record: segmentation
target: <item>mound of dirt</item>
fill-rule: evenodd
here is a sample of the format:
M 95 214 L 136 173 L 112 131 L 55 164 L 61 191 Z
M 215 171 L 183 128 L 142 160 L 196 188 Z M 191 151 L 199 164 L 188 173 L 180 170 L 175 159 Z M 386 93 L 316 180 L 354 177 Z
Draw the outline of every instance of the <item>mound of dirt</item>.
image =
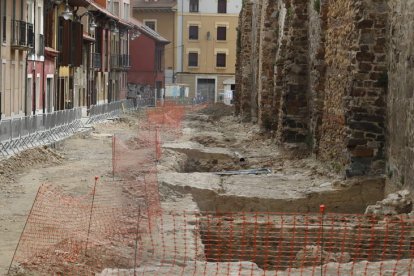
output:
M 200 111 L 201 114 L 210 115 L 210 118 L 215 121 L 220 119 L 220 118 L 228 116 L 232 116 L 234 111 L 234 108 L 231 106 L 226 105 L 222 103 L 218 103 L 210 105 L 209 106 L 205 108 Z
M 64 158 L 53 150 L 49 148 L 45 147 L 37 148 L 26 150 L 18 154 L 0 162 L 0 183 L 4 184 L 13 183 L 17 174 L 28 168 L 36 168 L 41 167 L 45 165 L 60 164 Z

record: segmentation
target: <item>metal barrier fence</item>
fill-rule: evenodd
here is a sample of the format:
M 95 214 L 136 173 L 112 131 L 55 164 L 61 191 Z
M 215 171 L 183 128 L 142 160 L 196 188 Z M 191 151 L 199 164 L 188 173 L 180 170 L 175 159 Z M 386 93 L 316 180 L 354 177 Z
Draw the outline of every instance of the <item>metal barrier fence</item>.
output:
M 89 119 L 87 123 L 90 124 L 100 121 L 118 116 L 127 110 L 133 109 L 135 107 L 133 101 L 129 100 L 123 100 L 121 101 L 117 101 L 106 104 L 94 105 L 91 106 L 88 113 L 89 117 Z
M 0 121 L 0 151 L 1 155 L 6 156 L 16 153 L 23 150 L 41 145 L 53 143 L 76 132 L 82 125 L 82 108 L 75 108 L 73 109 L 63 110 L 50 113 L 3 120 Z M 92 106 L 88 112 L 89 117 L 87 123 L 89 124 L 96 123 L 100 121 L 118 116 L 121 114 L 141 107 L 153 105 L 153 100 L 149 99 L 140 99 L 135 101 L 131 100 L 126 100 L 114 102 L 106 104 Z
M 37 146 L 54 142 L 62 138 L 72 134 L 81 126 L 82 110 L 81 108 L 77 108 L 73 109 L 57 111 L 53 113 L 35 115 L 18 118 L 8 119 L 0 121 L 0 151 L 3 156 L 18 152 L 22 150 Z

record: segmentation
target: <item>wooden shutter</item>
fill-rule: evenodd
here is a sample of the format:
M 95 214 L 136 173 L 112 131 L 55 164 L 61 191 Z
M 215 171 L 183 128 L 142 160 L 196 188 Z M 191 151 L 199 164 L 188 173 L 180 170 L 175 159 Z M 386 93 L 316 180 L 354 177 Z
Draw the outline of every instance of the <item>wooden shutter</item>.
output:
M 60 52 L 60 65 L 63 66 L 68 66 L 70 65 L 71 57 L 71 40 L 72 36 L 71 29 L 71 25 L 72 25 L 70 20 L 65 20 L 61 17 L 59 20 L 59 40 L 58 38 L 59 43 L 58 48 Z
M 83 27 L 81 23 L 79 22 L 72 22 L 72 30 L 71 53 L 72 51 L 71 58 L 71 65 L 77 67 L 81 66 L 82 64 L 83 43 Z

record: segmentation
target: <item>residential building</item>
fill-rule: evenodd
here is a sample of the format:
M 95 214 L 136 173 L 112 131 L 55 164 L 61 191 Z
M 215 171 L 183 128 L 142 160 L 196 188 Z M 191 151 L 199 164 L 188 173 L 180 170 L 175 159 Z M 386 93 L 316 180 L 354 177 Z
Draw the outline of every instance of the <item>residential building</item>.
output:
M 158 99 L 163 97 L 162 92 L 165 86 L 165 69 L 164 58 L 165 46 L 170 42 L 158 34 L 149 27 L 134 19 L 130 19 L 130 22 L 136 27 L 136 30 L 141 34 L 136 38 L 130 41 L 130 49 L 132 54 L 131 63 L 131 68 L 128 73 L 128 83 L 141 86 L 151 86 L 155 91 Z
M 166 84 L 175 83 L 186 84 L 189 88 L 189 97 L 199 97 L 212 102 L 217 101 L 224 90 L 230 89 L 234 90 L 235 80 L 236 47 L 238 18 L 242 5 L 242 0 L 134 0 L 133 5 L 133 16 L 158 32 L 164 37 L 173 42 L 165 48 Z
M 136 0 L 132 2 L 132 13 L 133 17 L 158 33 L 164 38 L 171 42 L 165 48 L 164 60 L 165 68 L 165 84 L 170 84 L 175 81 L 176 65 L 176 47 L 177 49 L 176 39 L 177 23 L 176 10 L 177 0 Z
M 26 81 L 27 61 L 28 53 L 34 49 L 34 24 L 29 22 L 28 13 L 27 0 L 2 0 L 0 3 L 0 12 L 1 16 L 0 27 L 1 34 L 0 55 L 0 118 L 22 116 L 31 112 L 32 108 L 31 99 L 31 95 L 28 95 L 26 88 L 27 83 Z
M 234 89 L 235 79 L 236 47 L 238 19 L 242 4 L 242 0 L 219 0 L 215 1 L 207 0 L 178 0 L 177 7 L 177 45 L 182 46 L 176 48 L 177 61 L 176 65 L 177 77 L 177 82 L 189 84 L 190 90 L 190 97 L 201 97 L 205 100 L 215 102 L 224 91 L 225 86 L 230 87 Z

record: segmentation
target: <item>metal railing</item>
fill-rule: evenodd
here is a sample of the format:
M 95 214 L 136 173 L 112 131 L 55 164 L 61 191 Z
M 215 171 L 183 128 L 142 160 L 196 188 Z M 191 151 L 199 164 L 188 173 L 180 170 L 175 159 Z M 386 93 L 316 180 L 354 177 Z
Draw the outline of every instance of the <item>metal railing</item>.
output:
M 120 62 L 122 67 L 125 68 L 130 68 L 131 66 L 130 59 L 130 55 L 124 54 L 123 54 L 119 56 Z
M 34 33 L 33 24 L 24 21 L 18 20 L 11 20 L 11 26 L 12 28 L 11 32 L 12 38 L 11 43 L 12 47 L 18 47 L 16 48 L 26 49 L 33 48 L 34 44 Z
M 101 53 L 92 53 L 92 64 L 94 69 L 100 69 L 102 66 L 102 60 Z
M 87 122 L 89 124 L 95 123 L 100 121 L 119 116 L 121 114 L 138 107 L 132 100 L 123 100 L 121 101 L 117 101 L 105 104 L 96 105 L 92 105 L 88 111 L 89 118 Z
M 82 107 L 68 109 L 44 114 L 1 120 L 0 123 L 0 154 L 4 156 L 12 155 L 24 150 L 42 145 L 50 144 L 60 140 L 73 134 L 83 127 L 82 116 Z M 143 99 L 135 100 L 130 99 L 104 104 L 91 106 L 88 112 L 87 124 L 96 123 L 100 121 L 116 117 L 133 110 L 153 104 L 154 103 Z
M 52 113 L 40 114 L 18 118 L 8 119 L 0 121 L 0 151 L 3 156 L 14 154 L 20 151 L 34 147 L 55 142 L 74 133 L 81 127 L 82 109 L 80 108 L 74 108 L 76 109 L 57 111 Z
M 130 60 L 130 55 L 124 54 L 118 55 L 120 54 L 115 54 L 117 55 L 111 55 L 111 67 L 114 69 L 126 69 L 131 67 Z

